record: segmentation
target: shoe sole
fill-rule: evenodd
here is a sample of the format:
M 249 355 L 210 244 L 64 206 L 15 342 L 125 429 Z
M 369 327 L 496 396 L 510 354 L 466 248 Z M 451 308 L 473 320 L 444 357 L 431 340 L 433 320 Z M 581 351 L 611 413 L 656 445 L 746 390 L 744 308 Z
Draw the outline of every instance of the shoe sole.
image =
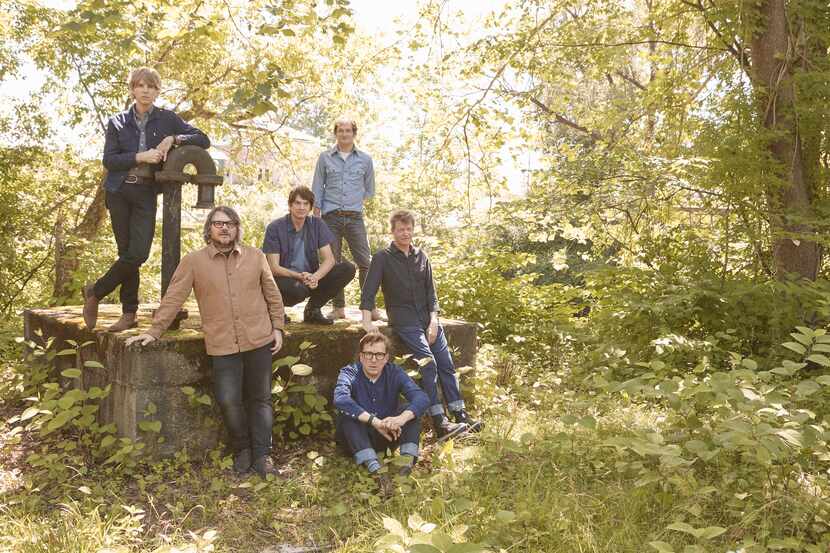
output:
M 452 438 L 465 434 L 470 430 L 466 425 L 446 434 L 436 439 L 436 443 L 441 443 Z

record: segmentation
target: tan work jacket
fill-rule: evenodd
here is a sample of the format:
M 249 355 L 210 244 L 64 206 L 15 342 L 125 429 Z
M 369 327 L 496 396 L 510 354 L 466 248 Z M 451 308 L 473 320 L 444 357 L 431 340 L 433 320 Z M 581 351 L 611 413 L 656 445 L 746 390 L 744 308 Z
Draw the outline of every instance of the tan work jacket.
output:
M 250 246 L 238 245 L 226 255 L 222 253 L 211 244 L 202 249 L 188 254 L 180 262 L 173 276 L 148 333 L 158 339 L 174 319 L 193 289 L 199 307 L 207 354 L 216 356 L 248 351 L 270 343 L 275 329 L 284 330 L 284 310 L 281 295 L 263 253 L 258 249 Z

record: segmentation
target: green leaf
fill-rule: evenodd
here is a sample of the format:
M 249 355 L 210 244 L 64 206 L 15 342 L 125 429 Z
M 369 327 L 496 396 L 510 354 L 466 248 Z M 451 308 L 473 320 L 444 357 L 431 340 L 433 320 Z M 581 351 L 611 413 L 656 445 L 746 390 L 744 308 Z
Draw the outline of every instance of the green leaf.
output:
M 758 366 L 757 362 L 749 358 L 744 358 L 741 362 L 742 365 L 746 368 L 753 371 L 757 370 Z
M 796 390 L 799 395 L 805 397 L 811 395 L 816 392 L 820 391 L 820 386 L 813 380 L 803 380 L 797 385 Z
M 188 396 L 191 396 L 195 394 L 195 388 L 188 386 L 184 386 L 180 388 L 183 393 Z
M 382 519 L 383 526 L 388 532 L 397 536 L 404 538 L 407 534 L 401 523 L 397 520 L 393 518 L 384 516 Z
M 667 529 L 674 530 L 686 533 L 691 535 L 697 537 L 697 530 L 693 527 L 687 523 L 678 521 L 671 524 L 667 526 Z
M 824 367 L 830 367 L 830 358 L 822 354 L 815 353 L 810 355 L 806 359 L 806 361 L 814 362 Z
M 675 551 L 670 544 L 662 541 L 653 541 L 648 544 L 655 549 L 660 553 L 675 553 Z
M 82 371 L 80 369 L 74 368 L 69 368 L 61 372 L 61 375 L 67 378 L 78 378 L 82 375 Z
M 596 420 L 591 416 L 585 416 L 580 419 L 577 423 L 578 425 L 588 429 L 595 430 L 597 426 Z
M 515 513 L 511 511 L 501 510 L 496 513 L 495 517 L 497 521 L 504 524 L 508 524 L 514 521 L 516 517 Z
M 303 364 L 294 364 L 291 368 L 292 373 L 297 376 L 308 376 L 312 373 L 312 369 L 309 365 Z
M 697 537 L 700 539 L 708 540 L 716 537 L 726 532 L 726 528 L 721 527 L 717 526 L 712 526 L 697 530 L 700 533 Z
M 116 439 L 115 437 L 111 435 L 107 435 L 101 440 L 100 445 L 101 448 L 106 448 L 115 443 Z
M 414 553 L 443 553 L 444 550 L 438 548 L 432 545 L 428 544 L 412 544 L 408 549 L 409 552 Z
M 152 432 L 156 433 L 160 432 L 162 425 L 161 421 L 154 421 L 144 420 L 139 422 L 139 426 L 140 430 L 147 432 Z
M 815 381 L 820 384 L 826 386 L 830 385 L 830 375 L 823 375 L 816 378 Z
M 773 538 L 768 541 L 767 546 L 769 549 L 776 550 L 787 550 L 785 549 L 801 550 L 802 546 L 803 545 L 801 541 L 794 538 Z
M 77 353 L 75 349 L 64 349 L 62 350 L 61 350 L 55 354 L 57 356 L 74 355 Z
M 105 367 L 99 362 L 94 360 L 84 361 L 84 366 L 87 367 L 104 369 Z
M 20 417 L 21 422 L 29 419 L 33 417 L 39 413 L 40 409 L 37 407 L 32 406 L 24 410 Z
M 798 343 L 794 342 L 784 342 L 782 346 L 795 352 L 802 355 L 806 354 L 806 348 L 802 345 Z
M 303 341 L 299 346 L 299 348 L 302 352 L 303 351 L 313 346 L 312 342 L 307 341 Z
M 209 395 L 205 394 L 203 394 L 196 399 L 197 402 L 208 406 L 212 405 L 212 401 Z

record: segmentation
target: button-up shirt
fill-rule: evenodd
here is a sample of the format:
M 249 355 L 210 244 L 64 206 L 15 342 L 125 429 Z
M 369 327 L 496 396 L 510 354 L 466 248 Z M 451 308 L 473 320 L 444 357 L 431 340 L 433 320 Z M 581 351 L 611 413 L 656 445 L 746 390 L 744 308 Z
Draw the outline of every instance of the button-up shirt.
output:
M 267 226 L 263 242 L 262 251 L 266 254 L 279 254 L 279 265 L 289 269 L 294 258 L 294 241 L 290 234 L 294 227 L 289 213 L 284 216 L 274 220 Z M 304 219 L 303 230 L 305 236 L 303 241 L 305 254 L 310 272 L 316 272 L 319 268 L 319 261 L 318 250 L 334 241 L 334 237 L 328 226 L 321 218 L 309 216 Z
M 156 313 L 151 328 L 146 332 L 158 339 L 174 319 L 182 305 L 193 290 L 198 303 L 207 354 L 214 356 L 224 355 L 253 350 L 272 342 L 274 329 L 284 329 L 284 312 L 282 299 L 264 255 L 260 250 L 250 246 L 238 245 L 228 253 L 221 252 L 211 244 L 201 249 L 188 254 L 180 262 Z
M 375 306 L 375 299 L 379 286 L 383 291 L 390 326 L 397 327 L 418 326 L 424 329 L 428 327 L 431 313 L 440 310 L 434 284 L 431 265 L 428 258 L 422 249 L 410 246 L 409 256 L 405 254 L 392 243 L 388 247 L 375 253 L 371 261 L 369 270 L 362 288 L 360 310 L 373 310 Z
M 374 195 L 375 189 L 374 169 L 371 157 L 363 151 L 354 148 L 345 159 L 340 156 L 336 146 L 320 154 L 315 170 L 312 185 L 316 205 L 320 207 L 322 215 L 334 210 L 362 212 L 364 200 L 368 199 Z
M 336 409 L 346 416 L 356 418 L 365 411 L 380 419 L 395 415 L 398 411 L 399 395 L 403 395 L 408 402 L 408 407 L 418 419 L 425 411 L 430 403 L 428 397 L 406 373 L 403 368 L 390 362 L 386 363 L 379 377 L 373 382 L 366 377 L 361 363 L 357 362 L 341 368 L 334 390 L 333 404 Z

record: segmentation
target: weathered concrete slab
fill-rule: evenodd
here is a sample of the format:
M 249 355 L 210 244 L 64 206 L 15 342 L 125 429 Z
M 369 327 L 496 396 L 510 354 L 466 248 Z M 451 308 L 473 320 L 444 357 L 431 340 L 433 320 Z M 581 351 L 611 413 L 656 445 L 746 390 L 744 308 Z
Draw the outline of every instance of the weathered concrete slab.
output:
M 146 419 L 162 421 L 163 444 L 148 444 L 157 455 L 169 455 L 184 447 L 197 452 L 214 447 L 222 435 L 209 409 L 193 407 L 180 388 L 187 385 L 208 392 L 212 390 L 209 359 L 205 352 L 198 307 L 188 303 L 189 318 L 183 321 L 180 330 L 166 332 L 159 341 L 144 347 L 125 347 L 126 339 L 149 327 L 155 305 L 142 305 L 139 310 L 139 328 L 120 333 L 109 333 L 103 330 L 120 316 L 120 305 L 100 305 L 99 329 L 92 333 L 84 327 L 81 306 L 26 310 L 24 317 L 24 334 L 27 339 L 42 343 L 50 337 L 55 337 L 54 348 L 61 349 L 72 347 L 68 341 L 84 344 L 77 359 L 71 356 L 55 357 L 57 371 L 72 366 L 83 368 L 80 381 L 67 381 L 67 385 L 77 383 L 84 388 L 112 386 L 111 394 L 102 402 L 99 419 L 104 423 L 115 422 L 121 435 L 133 438 L 140 436 L 139 425 L 150 402 L 156 406 L 157 412 Z M 314 369 L 313 382 L 321 394 L 330 399 L 339 369 L 354 359 L 358 340 L 363 335 L 358 309 L 347 309 L 348 319 L 326 327 L 293 322 L 289 324 L 283 349 L 274 357 L 297 356 Z M 472 324 L 457 320 L 442 319 L 457 367 L 474 366 L 477 347 L 476 327 Z M 302 321 L 302 306 L 296 306 L 287 310 L 293 321 Z M 402 343 L 393 336 L 393 346 L 397 355 L 407 353 Z M 83 367 L 85 361 L 97 361 L 105 368 Z M 311 342 L 315 347 L 300 352 L 300 343 Z M 391 331 L 384 323 L 378 323 L 382 332 L 392 336 Z

